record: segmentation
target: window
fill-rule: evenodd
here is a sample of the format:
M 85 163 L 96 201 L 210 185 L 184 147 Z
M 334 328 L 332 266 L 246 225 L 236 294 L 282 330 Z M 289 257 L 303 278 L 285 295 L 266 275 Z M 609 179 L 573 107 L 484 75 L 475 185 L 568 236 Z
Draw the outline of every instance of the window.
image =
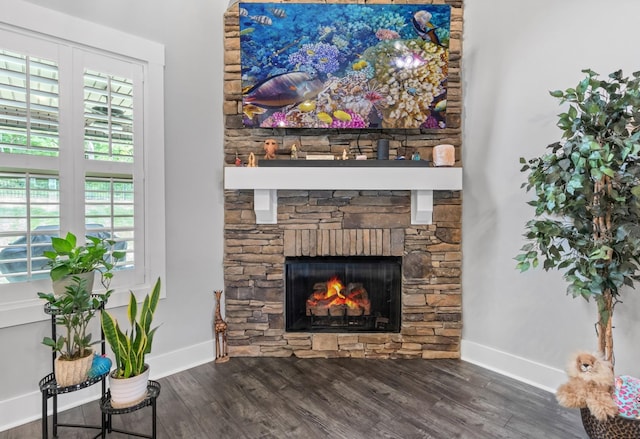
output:
M 50 290 L 50 283 L 43 253 L 49 246 L 51 237 L 71 231 L 79 237 L 87 235 L 107 236 L 115 240 L 114 248 L 126 251 L 126 258 L 117 264 L 111 287 L 117 291 L 110 303 L 117 305 L 124 301 L 123 295 L 130 289 L 144 293 L 159 276 L 164 276 L 164 243 L 148 237 L 164 236 L 163 145 L 162 129 L 151 131 L 147 127 L 162 125 L 162 56 L 157 44 L 105 28 L 99 28 L 97 34 L 108 38 L 112 34 L 132 41 L 120 55 L 106 38 L 96 38 L 95 25 L 76 19 L 77 25 L 71 43 L 68 35 L 42 35 L 19 30 L 0 22 L 0 327 L 36 320 L 35 313 L 24 312 L 16 317 L 15 308 L 42 308 L 35 292 Z M 83 39 L 84 26 L 92 27 L 90 46 Z M 54 18 L 62 15 L 50 12 Z

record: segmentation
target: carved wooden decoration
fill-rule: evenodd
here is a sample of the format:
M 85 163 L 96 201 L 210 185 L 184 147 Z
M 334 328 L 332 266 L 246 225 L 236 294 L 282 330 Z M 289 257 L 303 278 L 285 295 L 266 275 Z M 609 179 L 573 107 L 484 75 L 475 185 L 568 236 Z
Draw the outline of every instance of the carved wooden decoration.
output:
M 214 292 L 216 299 L 214 322 L 215 344 L 215 349 L 216 355 L 215 362 L 220 363 L 228 361 L 229 359 L 227 351 L 227 324 L 223 319 L 221 315 L 220 304 L 222 290 L 216 290 Z
M 249 155 L 247 166 L 248 167 L 257 167 L 257 165 L 255 155 L 252 151 Z

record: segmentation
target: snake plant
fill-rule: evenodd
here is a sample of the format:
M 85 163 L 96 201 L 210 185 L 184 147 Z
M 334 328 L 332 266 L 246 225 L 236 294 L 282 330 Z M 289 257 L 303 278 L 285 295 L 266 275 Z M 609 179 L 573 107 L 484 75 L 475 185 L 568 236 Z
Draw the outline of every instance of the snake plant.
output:
M 106 311 L 101 312 L 101 322 L 105 337 L 114 354 L 116 370 L 111 374 L 115 378 L 129 378 L 143 373 L 146 367 L 145 356 L 150 353 L 155 332 L 157 327 L 151 328 L 154 313 L 158 304 L 162 282 L 158 278 L 152 292 L 146 295 L 142 303 L 139 316 L 138 312 L 138 305 L 135 295 L 131 291 L 127 313 L 130 328 L 124 332 L 113 315 Z

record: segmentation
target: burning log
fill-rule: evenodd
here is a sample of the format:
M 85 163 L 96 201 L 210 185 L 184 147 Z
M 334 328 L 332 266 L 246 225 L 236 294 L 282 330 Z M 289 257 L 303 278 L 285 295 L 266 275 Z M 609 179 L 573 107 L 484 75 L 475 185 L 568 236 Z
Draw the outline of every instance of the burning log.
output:
M 306 316 L 325 316 L 330 315 L 336 317 L 345 315 L 354 317 L 371 314 L 371 305 L 368 297 L 368 293 L 361 283 L 349 283 L 346 287 L 335 277 L 326 282 L 321 282 L 314 284 L 314 291 L 308 298 L 306 304 Z
M 361 283 L 349 283 L 347 287 L 347 295 L 346 305 L 351 309 L 355 310 L 362 309 L 362 314 L 352 314 L 355 315 L 371 315 L 371 304 L 369 300 L 367 291 Z M 355 306 L 350 306 L 352 304 Z

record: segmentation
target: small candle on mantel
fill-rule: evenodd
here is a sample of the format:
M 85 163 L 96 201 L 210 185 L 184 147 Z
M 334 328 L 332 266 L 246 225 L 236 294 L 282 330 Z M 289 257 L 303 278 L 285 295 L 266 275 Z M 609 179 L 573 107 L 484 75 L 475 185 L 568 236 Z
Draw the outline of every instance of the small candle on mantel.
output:
M 449 144 L 442 144 L 436 145 L 433 149 L 433 162 L 435 166 L 453 166 L 455 163 L 455 149 L 453 145 Z

